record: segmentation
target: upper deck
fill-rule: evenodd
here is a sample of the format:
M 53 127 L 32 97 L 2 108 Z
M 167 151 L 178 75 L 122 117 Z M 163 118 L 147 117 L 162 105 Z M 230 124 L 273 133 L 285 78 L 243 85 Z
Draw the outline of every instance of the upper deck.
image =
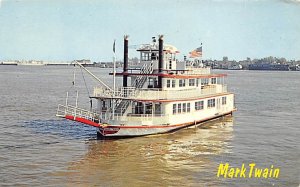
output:
M 178 90 L 174 89 L 165 90 L 161 90 L 157 88 L 143 88 L 127 87 L 125 88 L 120 86 L 114 94 L 107 90 L 102 87 L 94 87 L 94 94 L 93 98 L 108 98 L 123 99 L 139 101 L 150 101 L 165 102 L 169 102 L 183 100 L 190 100 L 213 96 L 225 94 L 227 93 L 227 85 L 216 84 L 214 85 L 202 85 L 204 86 L 186 88 Z
M 225 84 L 225 80 L 226 74 L 212 74 L 210 67 L 204 67 L 200 59 L 187 60 L 186 58 L 180 61 L 175 56 L 180 52 L 176 47 L 168 44 L 163 44 L 163 39 L 160 35 L 158 43 L 154 37 L 152 43 L 142 45 L 137 50 L 140 54 L 139 68 L 133 68 L 129 66 L 128 53 L 128 37 L 124 37 L 124 66 L 122 72 L 109 73 L 112 75 L 123 76 L 123 86 L 114 91 L 108 90 L 104 88 L 98 87 L 94 89 L 94 98 L 136 100 L 145 101 L 154 100 L 158 100 L 163 102 L 187 99 L 199 98 L 211 95 L 221 94 L 227 92 L 227 88 Z M 126 82 L 130 80 L 130 85 Z

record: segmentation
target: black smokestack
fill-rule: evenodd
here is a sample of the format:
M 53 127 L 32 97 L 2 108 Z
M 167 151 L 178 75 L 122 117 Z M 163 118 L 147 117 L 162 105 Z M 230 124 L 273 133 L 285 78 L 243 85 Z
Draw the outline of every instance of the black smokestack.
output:
M 160 35 L 159 38 L 159 55 L 158 64 L 159 74 L 163 73 L 163 35 Z M 158 78 L 158 87 L 161 88 L 162 88 L 162 78 L 160 75 Z
M 124 37 L 124 62 L 123 69 L 123 73 L 127 73 L 128 71 L 128 37 L 130 36 L 126 35 Z M 127 75 L 123 75 L 123 87 L 127 87 Z

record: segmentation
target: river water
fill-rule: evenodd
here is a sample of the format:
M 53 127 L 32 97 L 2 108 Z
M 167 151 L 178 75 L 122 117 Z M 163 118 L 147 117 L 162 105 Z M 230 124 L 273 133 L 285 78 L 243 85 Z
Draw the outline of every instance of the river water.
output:
M 93 127 L 86 126 L 73 122 L 59 119 L 55 116 L 57 105 L 65 103 L 66 91 L 70 93 L 69 102 L 75 103 L 75 90 L 79 90 L 79 105 L 88 108 L 90 103 L 88 97 L 92 92 L 92 87 L 98 83 L 86 74 L 72 67 L 28 66 L 0 66 L 0 186 L 159 186 L 299 186 L 300 166 L 300 126 L 300 72 L 235 71 L 226 71 L 229 90 L 236 94 L 236 105 L 238 109 L 233 116 L 206 123 L 198 127 L 185 129 L 169 134 L 118 140 L 97 140 L 96 131 Z M 232 179 L 217 178 L 218 164 L 227 162 L 234 167 L 239 167 L 243 164 L 255 163 L 261 168 L 273 166 L 280 169 L 279 178 L 236 178 Z M 110 70 L 97 68 L 89 69 L 111 85 L 111 77 L 107 76 Z M 74 70 L 75 72 L 75 89 L 72 85 Z M 216 71 L 216 73 L 224 73 L 224 71 Z

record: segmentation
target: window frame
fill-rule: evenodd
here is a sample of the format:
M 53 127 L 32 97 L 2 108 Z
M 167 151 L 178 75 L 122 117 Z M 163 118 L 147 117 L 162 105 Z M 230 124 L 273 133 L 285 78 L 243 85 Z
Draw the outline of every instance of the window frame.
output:
M 195 110 L 197 111 L 205 109 L 204 108 L 204 101 L 202 100 L 203 101 L 199 101 L 195 102 Z
M 211 80 L 211 84 L 217 84 L 217 78 L 216 77 L 212 77 Z
M 227 98 L 228 97 L 224 96 L 222 98 L 222 105 L 226 105 L 227 103 Z
M 214 108 L 216 105 L 215 99 L 216 100 L 215 98 L 211 99 L 208 99 L 207 106 L 207 108 Z
M 179 87 L 185 87 L 185 81 L 186 83 L 185 79 L 179 79 Z
M 195 86 L 195 79 L 189 79 L 189 86 Z
M 185 110 L 189 113 L 191 111 L 190 104 L 191 103 L 187 103 L 187 110 Z
M 173 114 L 176 114 L 177 112 L 177 104 L 173 104 Z
M 181 104 L 182 103 L 177 104 L 177 113 L 182 113 L 182 109 Z
M 204 78 L 202 79 L 201 80 L 201 85 L 204 86 L 209 84 L 209 79 L 208 78 Z
M 175 88 L 176 86 L 176 80 L 172 80 L 171 83 L 172 88 Z
M 167 88 L 169 88 L 171 87 L 171 80 L 169 79 L 167 79 L 167 86 L 166 84 Z
M 182 113 L 186 113 L 186 103 L 182 103 Z

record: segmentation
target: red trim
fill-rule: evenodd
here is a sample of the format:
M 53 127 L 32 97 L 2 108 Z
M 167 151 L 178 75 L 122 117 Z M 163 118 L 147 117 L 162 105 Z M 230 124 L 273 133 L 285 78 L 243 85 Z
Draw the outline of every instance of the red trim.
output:
M 84 118 L 76 117 L 70 115 L 66 115 L 65 118 L 71 120 L 83 123 L 87 125 L 89 125 L 95 127 L 101 127 L 101 124 L 97 123 L 94 122 Z
M 167 125 L 161 126 L 163 125 L 149 126 L 125 126 L 127 125 L 121 126 L 114 126 L 110 125 L 112 126 L 108 126 L 106 127 L 110 127 L 125 128 L 140 128 L 138 129 L 143 128 L 147 129 L 152 128 L 165 128 L 176 127 L 180 127 L 185 125 L 183 124 L 177 124 L 175 125 Z
M 225 93 L 221 94 L 216 94 L 212 96 L 203 97 L 197 98 L 188 99 L 170 100 L 144 100 L 132 99 L 136 101 L 147 102 L 173 102 L 188 101 L 192 101 L 202 99 L 212 98 L 226 95 L 230 95 L 233 93 Z
M 142 99 L 144 100 L 138 99 L 127 99 L 130 100 L 134 101 L 147 102 L 173 102 L 188 101 L 193 101 L 197 100 L 202 99 L 212 98 L 226 95 L 230 95 L 233 93 L 224 93 L 220 94 L 216 94 L 212 96 L 194 98 L 186 99 L 170 100 L 158 100 L 160 99 L 154 100 L 148 100 Z M 109 99 L 112 97 L 90 97 L 93 98 L 98 99 L 100 98 L 104 98 Z
M 178 51 L 164 49 L 163 51 L 169 53 L 175 54 L 176 53 L 180 53 L 180 51 L 176 50 Z M 147 49 L 139 49 L 136 51 L 140 51 L 138 52 L 143 51 L 144 53 L 144 51 L 148 52 L 153 51 L 160 51 L 156 49 L 151 50 Z M 175 52 L 172 52 L 173 51 Z
M 216 74 L 202 75 L 204 74 L 200 75 L 186 75 L 170 74 L 166 74 L 162 77 L 171 78 L 209 78 L 220 77 L 224 77 L 228 75 L 226 74 Z
M 116 127 L 112 128 L 100 127 L 99 130 L 101 131 L 102 135 L 113 134 L 117 133 L 120 129 L 121 128 L 114 128 Z M 114 130 L 111 130 L 112 129 Z
M 161 128 L 183 127 L 195 124 L 195 123 L 199 123 L 211 119 L 222 116 L 227 115 L 231 113 L 237 109 L 235 109 L 231 111 L 223 114 L 221 115 L 205 118 L 201 120 L 184 123 L 180 124 L 170 125 L 160 126 L 162 125 L 148 126 L 118 126 L 108 125 L 108 126 L 96 123 L 92 121 L 88 120 L 84 118 L 76 117 L 70 115 L 66 115 L 65 118 L 71 120 L 83 123 L 84 124 L 100 128 L 100 129 L 104 135 L 108 134 L 112 134 L 116 133 L 121 129 L 130 129 L 134 128 L 138 129 Z
M 228 75 L 226 74 L 211 74 L 207 75 L 199 74 L 191 75 L 187 75 L 181 74 L 183 75 L 175 74 L 167 74 L 163 73 L 153 74 L 147 74 L 133 73 L 123 72 L 121 73 L 116 73 L 116 76 L 121 76 L 125 75 L 130 76 L 156 76 L 168 78 L 180 78 L 184 79 L 191 78 L 207 78 L 220 77 L 224 77 Z M 111 76 L 111 73 L 110 74 Z

